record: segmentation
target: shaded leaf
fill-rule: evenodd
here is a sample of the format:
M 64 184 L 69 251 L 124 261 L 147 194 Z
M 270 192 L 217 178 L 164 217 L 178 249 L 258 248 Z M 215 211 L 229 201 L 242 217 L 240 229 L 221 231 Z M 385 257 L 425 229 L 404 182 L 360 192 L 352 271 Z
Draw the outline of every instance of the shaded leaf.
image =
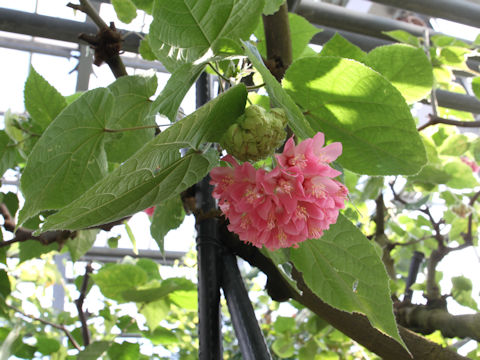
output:
M 454 299 L 460 304 L 471 308 L 478 311 L 478 307 L 476 301 L 472 297 L 472 281 L 464 276 L 452 277 L 452 290 L 451 292 Z
M 177 344 L 181 341 L 176 336 L 174 331 L 161 326 L 158 326 L 156 329 L 150 332 L 146 331 L 142 332 L 143 336 L 151 341 L 155 345 L 164 345 Z
M 417 47 L 421 46 L 419 39 L 415 36 L 414 36 L 407 32 L 402 30 L 395 30 L 391 31 L 387 31 L 381 32 L 391 37 L 396 40 L 401 42 L 407 44 Z
M 15 165 L 16 155 L 15 148 L 9 136 L 2 130 L 0 130 L 0 177 L 2 177 L 6 170 L 13 167 Z
M 77 360 L 96 360 L 104 354 L 110 346 L 112 344 L 108 341 L 95 341 L 87 346 L 86 348 L 77 355 Z
M 20 242 L 19 247 L 19 255 L 20 263 L 28 260 L 34 258 L 39 258 L 40 255 L 48 253 L 52 251 L 59 251 L 59 245 L 55 242 L 48 245 L 43 245 L 40 241 L 36 240 L 28 240 L 26 241 Z
M 265 0 L 265 4 L 263 10 L 263 14 L 266 15 L 271 15 L 278 11 L 278 10 L 280 7 L 285 1 L 286 0 Z
M 179 149 L 184 148 L 199 149 L 204 142 L 218 142 L 231 123 L 244 112 L 246 97 L 246 87 L 242 84 L 232 88 L 182 120 L 177 122 L 148 143 L 134 155 L 75 201 L 48 218 L 42 229 L 74 229 L 84 228 L 116 220 L 157 204 L 179 194 L 182 191 L 202 179 L 217 162 L 219 157 L 213 152 L 201 153 L 193 150 L 180 159 Z
M 59 350 L 61 345 L 59 341 L 55 339 L 44 336 L 38 336 L 37 339 L 36 347 L 39 352 L 44 355 L 49 355 Z
M 127 342 L 126 341 L 120 344 L 115 342 L 109 347 L 107 353 L 110 359 L 120 360 L 136 360 L 140 359 L 141 354 L 140 353 L 140 344 Z
M 337 161 L 346 168 L 357 173 L 373 175 L 416 174 L 426 162 L 426 154 L 409 108 L 400 93 L 381 75 L 356 61 L 332 57 L 309 57 L 299 59 L 290 66 L 285 76 L 283 84 L 289 94 L 307 113 L 307 118 L 314 130 L 324 132 L 328 141 L 341 141 L 344 151 Z
M 91 229 L 92 230 L 82 230 L 78 232 L 76 237 L 67 240 L 66 245 L 70 253 L 71 259 L 75 262 L 79 260 L 83 255 L 91 249 L 96 239 L 96 235 L 100 231 Z
M 180 290 L 191 290 L 196 287 L 194 285 L 190 280 L 183 278 L 170 278 L 162 281 L 159 286 L 145 289 L 130 289 L 122 291 L 122 298 L 128 301 L 132 301 L 136 302 L 145 303 L 156 301 L 162 298 L 175 291 Z

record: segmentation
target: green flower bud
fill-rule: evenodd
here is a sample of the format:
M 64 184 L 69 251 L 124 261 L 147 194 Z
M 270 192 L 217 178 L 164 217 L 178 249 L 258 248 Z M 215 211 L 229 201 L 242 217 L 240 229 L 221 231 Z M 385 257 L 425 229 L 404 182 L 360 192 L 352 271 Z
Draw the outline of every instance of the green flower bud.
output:
M 222 147 L 228 151 L 228 153 L 243 161 L 253 160 L 254 161 L 260 160 L 274 153 L 275 149 L 281 146 L 286 136 L 285 127 L 287 123 L 287 119 L 283 109 L 276 108 L 268 112 L 263 108 L 256 105 L 252 105 L 246 109 L 244 114 L 237 119 L 236 123 L 230 126 L 221 140 Z

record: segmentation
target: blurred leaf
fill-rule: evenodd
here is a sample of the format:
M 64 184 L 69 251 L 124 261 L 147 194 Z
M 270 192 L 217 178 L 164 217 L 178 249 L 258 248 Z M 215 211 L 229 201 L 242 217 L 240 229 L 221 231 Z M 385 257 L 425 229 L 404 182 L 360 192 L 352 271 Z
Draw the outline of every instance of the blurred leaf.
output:
M 111 2 L 114 8 L 118 18 L 121 22 L 128 24 L 137 17 L 136 7 L 132 1 L 133 0 L 111 0 Z
M 132 343 L 124 341 L 124 342 L 120 344 L 115 342 L 109 347 L 107 353 L 110 359 L 121 360 L 140 360 L 140 344 L 136 343 Z
M 478 186 L 478 182 L 473 175 L 472 171 L 470 167 L 459 160 L 449 162 L 444 166 L 444 170 L 452 177 L 446 184 L 448 186 L 455 189 L 459 189 L 472 188 Z
M 52 251 L 59 251 L 59 244 L 55 242 L 48 245 L 43 245 L 40 241 L 36 240 L 28 240 L 19 243 L 19 255 L 20 263 L 33 258 L 39 258 L 40 255 L 48 253 Z
M 9 295 L 11 291 L 11 287 L 10 280 L 9 280 L 7 272 L 3 269 L 0 269 L 0 296 L 2 296 L 4 300 L 8 295 Z
M 463 155 L 468 149 L 470 145 L 470 142 L 467 136 L 460 134 L 455 134 L 449 136 L 439 149 L 441 155 L 458 156 Z
M 265 4 L 263 10 L 263 14 L 266 15 L 272 15 L 276 12 L 277 12 L 280 7 L 284 2 L 285 4 L 285 0 L 265 0 Z
M 154 261 L 150 259 L 145 258 L 141 258 L 137 260 L 136 265 L 143 269 L 146 272 L 148 281 L 155 280 L 161 280 L 161 277 L 159 271 L 159 265 Z
M 164 238 L 170 230 L 178 228 L 182 223 L 185 217 L 185 213 L 180 195 L 157 204 L 154 212 L 150 229 L 150 233 L 157 243 L 162 254 L 164 254 Z
M 138 9 L 145 11 L 146 13 L 151 15 L 152 13 L 153 8 L 154 0 L 131 0 L 135 5 Z
M 168 304 L 164 298 L 159 300 L 142 304 L 139 311 L 145 318 L 149 329 L 153 331 L 159 326 L 161 321 L 164 320 L 168 313 L 170 308 L 169 304 Z
M 383 31 L 382 33 L 387 35 L 400 42 L 411 45 L 416 47 L 420 47 L 421 46 L 420 42 L 418 38 L 405 31 L 401 30 L 394 30 L 392 31 Z
M 273 342 L 272 347 L 272 349 L 276 355 L 277 355 L 281 358 L 288 358 L 293 356 L 295 352 L 294 346 L 293 339 L 287 336 L 280 336 L 282 337 L 277 337 L 277 339 Z
M 169 278 L 162 281 L 159 286 L 143 289 L 133 289 L 131 288 L 123 290 L 121 293 L 122 298 L 128 301 L 132 301 L 137 302 L 146 303 L 158 300 L 177 290 L 190 290 L 195 287 L 191 281 L 184 278 Z
M 185 291 L 179 290 L 174 292 L 169 295 L 169 299 L 176 305 L 180 308 L 187 310 L 194 311 L 198 309 L 198 294 L 197 290 L 193 290 Z
M 15 161 L 16 153 L 15 147 L 9 136 L 2 130 L 0 130 L 0 177 L 2 177 L 6 170 L 10 169 L 15 165 Z
M 108 341 L 95 341 L 87 346 L 86 348 L 77 355 L 77 359 L 80 360 L 96 360 L 102 356 L 107 350 L 110 346 L 112 344 Z
M 49 355 L 59 350 L 61 346 L 60 342 L 58 340 L 44 336 L 40 336 L 36 338 L 37 340 L 36 346 L 38 351 L 42 354 L 45 355 Z
M 472 81 L 472 89 L 476 97 L 480 99 L 480 77 L 474 77 Z
M 143 331 L 142 333 L 144 337 L 152 341 L 153 345 L 164 345 L 179 344 L 180 340 L 176 336 L 174 331 L 163 327 L 158 325 L 152 332 L 147 331 Z
M 81 230 L 77 232 L 77 236 L 73 238 L 69 238 L 66 243 L 66 245 L 70 253 L 71 258 L 73 262 L 77 261 L 87 252 L 91 249 L 96 239 L 96 237 L 99 231 L 100 230 L 93 229 L 89 230 Z
M 139 49 L 138 50 L 143 59 L 149 61 L 153 61 L 157 60 L 156 56 L 155 55 L 151 49 L 148 38 L 148 34 L 146 34 L 144 38 L 140 41 Z
M 457 277 L 452 277 L 452 295 L 455 300 L 460 304 L 468 307 L 477 311 L 478 311 L 478 306 L 476 302 L 472 297 L 472 288 L 473 288 L 471 280 L 463 276 L 459 276 Z
M 295 319 L 291 317 L 278 316 L 274 323 L 274 328 L 276 332 L 282 333 L 291 331 L 295 328 L 296 324 L 295 323 Z
M 121 302 L 130 301 L 122 296 L 130 291 L 135 291 L 136 288 L 146 283 L 147 279 L 147 274 L 141 267 L 130 264 L 115 264 L 110 266 L 101 268 L 97 274 L 93 274 L 92 277 L 97 285 L 98 285 L 103 295 L 111 299 Z

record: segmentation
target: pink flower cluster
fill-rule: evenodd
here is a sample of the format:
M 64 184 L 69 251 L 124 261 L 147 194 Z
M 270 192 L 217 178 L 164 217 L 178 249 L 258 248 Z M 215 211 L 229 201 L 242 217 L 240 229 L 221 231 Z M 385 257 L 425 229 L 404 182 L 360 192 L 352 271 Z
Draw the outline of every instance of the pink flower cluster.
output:
M 476 162 L 465 156 L 460 157 L 461 161 L 470 167 L 474 173 L 477 173 L 480 169 L 480 167 Z
M 348 191 L 344 185 L 333 179 L 341 173 L 327 165 L 342 153 L 341 143 L 333 143 L 324 147 L 324 135 L 318 132 L 314 138 L 308 139 L 295 146 L 292 138 L 286 142 L 283 153 L 276 155 L 278 166 L 269 172 L 263 169 L 255 169 L 248 161 L 240 165 L 230 154 L 221 159 L 229 163 L 234 167 L 217 167 L 211 170 L 211 184 L 215 185 L 213 196 L 219 200 L 219 207 L 229 220 L 229 230 L 235 232 L 241 240 L 259 247 L 265 246 L 270 249 L 274 249 L 297 246 L 298 243 L 310 238 L 319 238 L 330 225 L 336 222 L 340 208 L 344 208 L 344 204 Z

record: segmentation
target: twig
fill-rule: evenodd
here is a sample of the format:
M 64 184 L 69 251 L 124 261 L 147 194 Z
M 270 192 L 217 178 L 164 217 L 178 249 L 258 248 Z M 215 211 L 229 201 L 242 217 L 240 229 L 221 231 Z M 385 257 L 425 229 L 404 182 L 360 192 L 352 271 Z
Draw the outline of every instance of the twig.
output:
M 65 334 L 72 344 L 78 351 L 82 350 L 80 346 L 73 337 L 71 333 L 66 329 L 65 325 L 61 324 L 56 324 L 47 320 L 40 318 L 35 317 L 35 316 L 24 313 L 24 312 L 12 305 L 6 304 L 6 306 L 23 316 L 32 320 L 41 322 L 43 324 L 51 326 L 65 333 Z
M 480 121 L 463 121 L 447 119 L 443 118 L 433 115 L 429 115 L 429 121 L 416 129 L 419 131 L 421 131 L 430 126 L 437 124 L 443 124 L 456 126 L 460 127 L 475 128 L 480 127 Z
M 85 348 L 90 344 L 90 336 L 85 312 L 83 310 L 83 306 L 87 291 L 90 274 L 94 271 L 90 261 L 86 266 L 79 297 L 75 302 L 77 308 L 79 319 L 81 323 L 82 329 L 82 335 Z
M 426 205 L 424 209 L 419 209 L 419 212 L 420 211 L 427 215 L 428 218 L 434 229 L 435 233 L 434 237 L 437 241 L 439 247 L 445 247 L 445 237 L 441 234 L 440 225 L 441 221 L 437 222 L 436 222 L 431 214 L 429 206 L 428 208 Z
M 473 211 L 471 212 L 468 218 L 468 224 L 467 233 L 462 235 L 466 244 L 471 245 L 473 244 L 472 228 L 473 216 Z M 472 208 L 474 204 L 477 201 L 480 196 L 480 191 L 478 191 L 470 200 L 469 204 Z
M 98 29 L 107 28 L 108 28 L 108 26 L 99 15 L 95 9 L 92 6 L 88 0 L 80 0 L 80 5 L 73 4 L 68 2 L 67 6 L 84 13 L 89 17 L 90 17 L 95 24 L 100 28 Z
M 95 36 L 81 33 L 78 38 L 87 42 L 95 51 L 94 64 L 99 66 L 105 61 L 116 78 L 128 75 L 124 64 L 119 55 L 121 51 L 123 39 L 121 34 L 117 31 L 113 22 L 111 22 L 109 26 L 102 20 L 97 11 L 93 8 L 88 0 L 80 0 L 80 5 L 76 5 L 71 3 L 67 4 L 67 6 L 83 12 L 88 15 L 98 27 L 99 31 Z
M 429 29 L 426 27 L 424 31 L 424 50 L 429 61 L 431 62 L 430 47 L 430 36 Z M 435 117 L 436 116 L 438 115 L 438 110 L 437 112 L 438 104 L 435 89 L 436 85 L 435 82 L 431 91 L 431 101 L 432 111 Z

